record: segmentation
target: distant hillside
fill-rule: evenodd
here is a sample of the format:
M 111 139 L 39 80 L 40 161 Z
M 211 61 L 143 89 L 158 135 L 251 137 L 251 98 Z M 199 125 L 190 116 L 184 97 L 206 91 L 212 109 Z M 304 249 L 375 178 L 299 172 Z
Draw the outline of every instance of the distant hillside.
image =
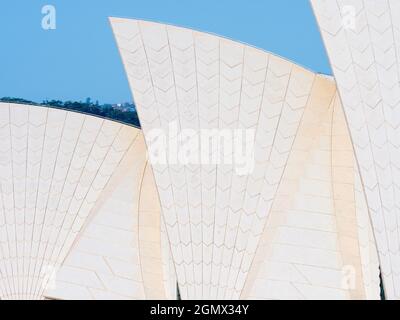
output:
M 130 103 L 114 104 L 99 104 L 98 101 L 94 102 L 88 97 L 85 102 L 79 101 L 46 100 L 41 103 L 35 102 L 21 98 L 8 97 L 4 97 L 0 98 L 0 102 L 16 103 L 34 105 L 45 106 L 75 111 L 94 115 L 118 121 L 138 127 L 140 127 L 140 124 L 134 104 Z

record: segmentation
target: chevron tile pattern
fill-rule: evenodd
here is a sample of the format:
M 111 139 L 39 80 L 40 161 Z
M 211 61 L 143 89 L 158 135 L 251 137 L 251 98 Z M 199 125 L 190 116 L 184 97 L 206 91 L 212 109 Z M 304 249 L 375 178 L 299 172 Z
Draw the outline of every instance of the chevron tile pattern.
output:
M 67 292 L 73 292 L 74 297 L 98 299 L 122 296 L 128 298 L 144 297 L 144 286 L 141 272 L 137 270 L 131 260 L 140 261 L 139 257 L 147 257 L 149 253 L 139 253 L 138 246 L 152 246 L 157 239 L 138 239 L 137 206 L 142 178 L 146 162 L 144 141 L 139 129 L 88 115 L 43 107 L 1 103 L 0 108 L 0 299 L 43 299 L 49 283 L 57 279 L 58 298 L 70 297 Z M 104 265 L 106 260 L 109 264 L 112 272 L 101 274 L 104 284 L 97 285 L 96 274 L 89 270 Z M 164 279 L 154 278 L 151 273 L 147 277 L 147 290 L 154 293 L 156 282 L 161 287 Z M 159 267 L 160 275 L 163 263 L 160 252 L 151 262 Z M 152 202 L 159 203 L 154 187 L 145 196 L 154 198 Z M 89 285 L 95 284 L 89 298 L 89 289 L 85 292 L 80 281 Z M 90 255 L 90 250 L 94 246 L 97 253 Z M 78 249 L 69 254 L 74 243 Z M 127 230 L 130 220 L 133 224 L 131 229 Z M 155 185 L 147 178 L 147 185 Z M 67 264 L 60 269 L 66 257 Z M 160 231 L 156 229 L 150 234 L 156 234 Z M 127 171 L 132 171 L 124 180 Z M 135 193 L 132 185 L 137 188 Z M 142 214 L 147 217 L 147 211 Z
M 389 300 L 400 298 L 400 182 L 400 13 L 400 2 L 395 0 L 311 0 L 337 83 L 351 134 L 370 213 L 378 250 L 386 296 Z
M 227 298 L 239 296 L 253 255 L 281 176 L 313 83 L 315 75 L 284 60 L 254 48 L 225 39 L 186 29 L 148 22 L 120 19 L 111 19 L 112 24 L 132 89 L 145 136 L 151 129 L 160 128 L 167 130 L 170 122 L 179 123 L 179 129 L 222 129 L 253 128 L 256 132 L 255 169 L 251 175 L 239 176 L 235 174 L 233 165 L 153 165 L 154 172 L 166 226 L 170 239 L 181 294 L 183 298 Z
M 334 82 L 329 83 L 320 79 L 316 81 L 310 104 L 306 109 L 297 135 L 265 229 L 241 298 L 262 299 L 379 299 L 379 268 L 375 246 L 368 221 L 368 214 L 363 193 L 359 194 L 355 187 L 357 174 L 351 143 L 339 99 L 336 92 Z
M 171 246 L 180 292 L 183 299 L 235 299 L 252 296 L 249 289 L 251 280 L 260 272 L 257 268 L 252 272 L 254 259 L 265 260 L 265 254 L 257 252 L 291 154 L 296 137 L 305 112 L 313 99 L 317 101 L 315 107 L 328 111 L 331 99 L 318 99 L 320 86 L 323 94 L 334 96 L 335 87 L 331 79 L 317 75 L 283 59 L 255 48 L 216 36 L 187 29 L 150 22 L 127 19 L 111 18 L 111 23 L 138 111 L 144 135 L 148 145 L 152 142 L 152 130 L 161 129 L 167 133 L 171 123 L 177 123 L 180 130 L 191 128 L 197 135 L 204 129 L 215 130 L 254 129 L 254 169 L 248 175 L 237 175 L 233 164 L 215 164 L 181 165 L 170 162 L 166 164 L 152 164 L 160 199 L 162 212 Z M 358 273 L 362 279 L 362 259 L 358 256 Z M 369 256 L 363 263 L 370 267 Z M 337 247 L 336 252 L 342 254 L 343 248 Z M 358 227 L 356 222 L 352 229 L 357 233 Z M 343 234 L 338 231 L 334 238 Z M 315 88 L 316 83 L 323 84 Z M 293 155 L 295 161 L 300 161 Z M 364 293 L 362 284 L 360 290 Z
M 150 166 L 146 162 L 146 152 L 143 135 L 139 132 L 106 187 L 102 192 L 91 219 L 82 230 L 75 244 L 57 272 L 55 281 L 45 292 L 46 297 L 56 299 L 114 300 L 141 299 L 176 299 L 176 287 L 175 278 L 169 269 L 168 257 L 169 251 L 163 252 L 161 237 L 161 226 L 159 202 Z M 173 282 L 175 286 L 169 287 L 167 282 Z

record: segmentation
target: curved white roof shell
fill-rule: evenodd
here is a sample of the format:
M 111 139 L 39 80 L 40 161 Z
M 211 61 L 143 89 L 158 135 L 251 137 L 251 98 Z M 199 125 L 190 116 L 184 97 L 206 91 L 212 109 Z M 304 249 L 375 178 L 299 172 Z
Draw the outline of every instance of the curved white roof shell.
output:
M 343 104 L 350 130 L 367 200 L 378 249 L 386 296 L 390 299 L 400 299 L 400 125 L 400 2 L 396 0 L 311 0 L 319 24 Z
M 140 20 L 114 18 L 110 20 L 134 98 L 143 131 L 127 125 L 85 114 L 39 106 L 0 103 L 0 299 L 177 299 L 177 288 L 184 299 L 380 299 L 380 268 L 387 299 L 400 297 L 399 200 L 398 108 L 400 99 L 399 64 L 400 4 L 393 0 L 312 0 L 338 86 L 332 78 L 314 73 L 284 59 L 256 48 L 224 38 L 188 29 Z
M 111 18 L 111 22 L 137 108 L 146 141 L 149 148 L 154 142 L 154 130 L 168 133 L 173 123 L 179 130 L 190 129 L 196 138 L 208 130 L 231 132 L 238 129 L 254 130 L 254 169 L 245 174 L 238 174 L 233 163 L 183 163 L 172 161 L 152 164 L 181 295 L 185 299 L 233 299 L 237 298 L 278 299 L 350 299 L 379 299 L 379 274 L 377 257 L 362 186 L 355 163 L 351 143 L 334 82 L 327 77 L 315 74 L 288 61 L 255 48 L 217 36 L 178 27 L 138 20 Z
M 144 141 L 140 130 L 126 125 L 88 115 L 45 107 L 0 103 L 0 299 L 42 299 L 46 297 L 61 299 L 114 299 L 175 298 L 175 280 L 169 264 L 169 249 L 162 240 L 162 223 L 159 213 L 158 198 L 150 168 L 147 164 Z

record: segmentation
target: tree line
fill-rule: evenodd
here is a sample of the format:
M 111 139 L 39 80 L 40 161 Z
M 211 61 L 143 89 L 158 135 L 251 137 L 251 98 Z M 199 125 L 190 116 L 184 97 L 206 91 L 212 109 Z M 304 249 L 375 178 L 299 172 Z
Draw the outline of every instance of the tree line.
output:
M 99 104 L 98 101 L 94 102 L 88 97 L 85 102 L 79 101 L 45 100 L 39 103 L 21 98 L 9 97 L 0 98 L 0 102 L 14 103 L 32 105 L 44 106 L 80 112 L 94 115 L 113 120 L 119 121 L 127 124 L 137 126 L 135 127 L 140 127 L 140 124 L 136 109 L 133 104 L 129 104 L 127 110 L 120 109 L 111 104 Z

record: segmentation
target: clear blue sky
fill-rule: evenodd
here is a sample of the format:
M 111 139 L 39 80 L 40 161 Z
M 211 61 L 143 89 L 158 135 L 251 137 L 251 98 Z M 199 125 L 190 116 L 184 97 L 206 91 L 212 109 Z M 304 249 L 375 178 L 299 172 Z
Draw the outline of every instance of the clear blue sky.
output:
M 0 97 L 6 96 L 19 97 L 40 102 L 44 99 L 83 100 L 87 97 L 103 102 L 122 102 L 132 100 L 126 78 L 107 18 L 111 16 L 137 18 L 174 24 L 214 33 L 247 43 L 280 55 L 315 71 L 330 74 L 331 72 L 319 32 L 308 0 L 49 0 L 45 1 L 33 0 L 0 0 Z M 55 5 L 57 17 L 57 29 L 44 31 L 41 26 L 42 15 L 41 10 L 45 4 Z

